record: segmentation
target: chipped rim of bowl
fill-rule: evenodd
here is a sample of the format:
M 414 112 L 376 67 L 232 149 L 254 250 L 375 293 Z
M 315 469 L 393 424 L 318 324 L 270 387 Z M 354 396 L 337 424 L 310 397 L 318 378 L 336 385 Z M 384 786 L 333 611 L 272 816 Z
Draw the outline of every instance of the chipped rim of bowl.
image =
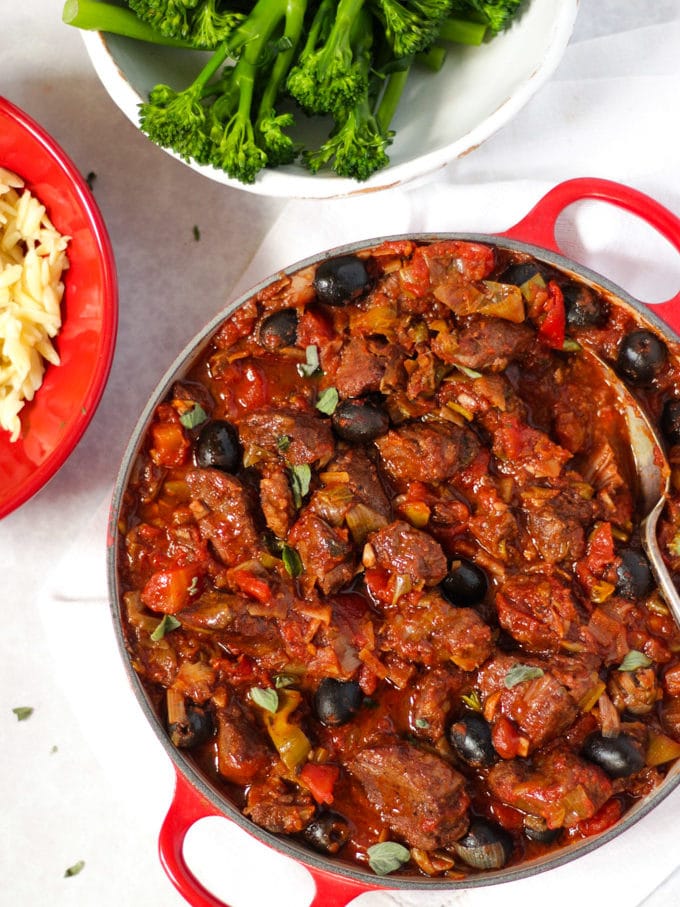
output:
M 493 112 L 450 144 L 397 164 L 390 164 L 363 183 L 333 175 L 325 177 L 281 168 L 265 170 L 253 184 L 246 185 L 209 166 L 188 163 L 168 149 L 162 149 L 170 156 L 217 183 L 252 193 L 271 197 L 305 199 L 328 199 L 360 196 L 398 187 L 428 176 L 473 151 L 510 121 L 551 77 L 559 64 L 573 33 L 580 0 L 561 0 L 539 64 Z M 83 30 L 81 34 L 94 69 L 112 100 L 138 129 L 138 106 L 143 100 L 127 79 L 110 52 L 104 33 Z

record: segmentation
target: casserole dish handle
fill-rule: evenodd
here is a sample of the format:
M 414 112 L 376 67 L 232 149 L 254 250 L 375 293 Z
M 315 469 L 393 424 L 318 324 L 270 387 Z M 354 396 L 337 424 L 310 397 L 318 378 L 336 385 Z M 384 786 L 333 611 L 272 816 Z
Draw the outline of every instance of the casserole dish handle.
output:
M 192 907 L 228 907 L 225 902 L 213 895 L 192 873 L 183 856 L 183 845 L 186 834 L 196 821 L 211 816 L 217 816 L 228 821 L 227 817 L 210 803 L 181 773 L 177 771 L 174 796 L 160 832 L 158 845 L 161 863 L 170 880 L 178 891 Z M 316 893 L 309 907 L 345 907 L 356 897 L 365 892 L 383 887 L 356 881 L 303 864 L 312 876 L 316 887 Z
M 642 192 L 616 182 L 603 179 L 586 177 L 568 180 L 557 185 L 544 196 L 525 217 L 507 231 L 497 235 L 534 244 L 561 253 L 555 234 L 556 223 L 561 213 L 573 203 L 587 199 L 601 200 L 618 206 L 639 217 L 663 236 L 680 252 L 680 219 L 666 208 Z M 673 298 L 657 303 L 644 303 L 676 333 L 680 335 L 680 291 Z

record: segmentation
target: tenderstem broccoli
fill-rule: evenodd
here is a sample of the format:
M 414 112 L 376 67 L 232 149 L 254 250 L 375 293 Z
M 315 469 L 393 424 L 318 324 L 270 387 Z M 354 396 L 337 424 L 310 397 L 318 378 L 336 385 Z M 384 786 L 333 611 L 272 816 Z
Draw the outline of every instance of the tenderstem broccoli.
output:
M 64 0 L 63 21 L 76 27 L 114 33 L 142 41 L 211 51 L 201 70 L 189 86 L 156 85 L 139 107 L 140 129 L 153 141 L 184 159 L 222 170 L 234 179 L 251 184 L 263 168 L 287 164 L 299 159 L 312 173 L 328 167 L 341 176 L 363 181 L 389 162 L 387 151 L 395 135 L 391 123 L 412 69 L 419 63 L 436 71 L 443 63 L 447 42 L 477 44 L 508 26 L 518 13 L 523 0 L 109 0 Z M 317 147 L 305 147 L 292 137 L 296 108 L 308 115 L 331 115 L 331 135 Z
M 291 162 L 295 155 L 295 147 L 282 130 L 293 120 L 276 114 L 275 105 L 278 91 L 301 33 L 307 0 L 258 0 L 248 16 L 214 51 L 208 62 L 191 85 L 177 93 L 168 86 L 156 86 L 148 101 L 140 106 L 140 128 L 157 144 L 173 150 L 183 158 L 210 165 L 245 183 L 252 183 L 260 171 L 269 163 Z M 262 103 L 256 108 L 261 93 Z
M 370 79 L 372 59 L 373 31 L 371 17 L 364 9 L 359 14 L 353 25 L 350 40 L 353 57 L 366 87 L 352 103 L 336 110 L 334 117 L 335 125 L 329 137 L 318 150 L 305 152 L 304 163 L 314 174 L 324 167 L 331 167 L 338 175 L 363 181 L 390 162 L 386 150 L 394 137 L 387 122 L 382 126 L 374 113 L 372 100 L 374 92 Z
M 386 38 L 397 58 L 408 57 L 428 49 L 438 37 L 441 24 L 451 11 L 452 0 L 373 0 L 372 7 L 384 27 Z
M 508 27 L 519 12 L 524 0 L 453 0 L 452 15 L 467 19 L 477 20 L 487 26 L 491 35 L 497 34 Z
M 352 36 L 356 22 L 364 5 L 364 0 L 322 0 L 306 41 L 300 53 L 297 65 L 293 67 L 288 77 L 287 86 L 291 94 L 305 111 L 316 114 L 333 113 L 351 106 L 368 88 L 368 72 L 363 62 L 356 59 L 352 43 Z
M 193 47 L 191 41 L 178 38 L 166 37 L 146 22 L 142 21 L 131 9 L 95 0 L 65 0 L 62 12 L 62 22 L 83 30 L 104 31 L 144 42 L 189 49 Z

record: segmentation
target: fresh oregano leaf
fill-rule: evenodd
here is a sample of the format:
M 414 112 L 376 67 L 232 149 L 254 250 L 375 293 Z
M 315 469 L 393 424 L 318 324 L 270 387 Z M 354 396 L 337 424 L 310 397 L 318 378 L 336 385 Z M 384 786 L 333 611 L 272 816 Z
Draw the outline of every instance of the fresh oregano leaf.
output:
M 311 377 L 321 373 L 320 363 L 317 345 L 310 344 L 306 346 L 305 353 L 306 359 L 305 363 L 298 363 L 297 368 L 298 373 L 303 377 Z
M 538 667 L 516 663 L 509 670 L 506 674 L 504 680 L 505 687 L 510 689 L 520 683 L 529 680 L 541 677 L 544 673 L 542 669 Z
M 18 721 L 23 721 L 28 719 L 32 714 L 34 710 L 32 707 L 27 707 L 16 707 L 12 709 L 13 712 L 16 716 Z
M 410 851 L 404 846 L 395 842 L 386 841 L 372 846 L 367 849 L 367 853 L 369 860 L 369 867 L 378 875 L 386 875 L 398 869 L 410 859 Z
M 294 578 L 298 576 L 302 573 L 302 561 L 296 549 L 284 543 L 281 550 L 282 561 L 287 572 L 290 576 Z
M 291 479 L 291 486 L 295 505 L 298 509 L 301 507 L 303 499 L 309 490 L 311 479 L 311 467 L 307 464 L 300 464 L 289 467 Z
M 200 404 L 196 403 L 191 409 L 181 414 L 179 418 L 180 423 L 187 429 L 192 429 L 205 422 L 208 418 L 207 414 Z
M 330 387 L 323 390 L 318 399 L 316 405 L 316 409 L 327 415 L 332 415 L 336 408 L 339 402 L 339 395 L 337 389 L 334 387 Z
M 66 869 L 64 876 L 66 878 L 75 876 L 79 874 L 83 869 L 85 865 L 85 861 L 79 860 L 74 864 Z
M 154 642 L 159 641 L 169 632 L 176 629 L 181 626 L 180 620 L 169 614 L 165 614 L 155 629 L 150 635 L 150 637 Z
M 295 675 L 291 674 L 287 674 L 278 674 L 274 676 L 274 684 L 277 689 L 283 689 L 291 686 L 296 683 L 298 679 Z
M 259 706 L 267 711 L 274 713 L 277 711 L 279 702 L 278 694 L 275 689 L 254 687 L 250 691 L 250 698 Z
M 632 649 L 626 654 L 618 668 L 619 671 L 630 672 L 637 670 L 639 668 L 648 667 L 652 664 L 652 660 L 642 652 L 638 650 Z

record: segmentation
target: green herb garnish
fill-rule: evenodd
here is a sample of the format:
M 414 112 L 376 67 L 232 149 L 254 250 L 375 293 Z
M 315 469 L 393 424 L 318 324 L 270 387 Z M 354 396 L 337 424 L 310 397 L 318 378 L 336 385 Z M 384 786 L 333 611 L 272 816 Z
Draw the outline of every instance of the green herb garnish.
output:
M 425 729 L 430 727 L 430 722 L 425 718 L 417 718 L 415 721 L 415 726 L 421 729 Z
M 276 689 L 281 689 L 289 687 L 296 683 L 298 679 L 295 675 L 289 674 L 278 674 L 273 677 Z
M 281 550 L 282 561 L 287 572 L 290 576 L 294 578 L 298 576 L 302 573 L 302 561 L 296 549 L 284 543 Z
M 478 692 L 474 689 L 471 693 L 462 695 L 461 698 L 462 702 L 470 709 L 477 712 L 482 712 L 482 704 Z
M 284 452 L 288 450 L 290 446 L 291 440 L 288 435 L 282 435 L 277 439 L 276 444 L 277 448 L 280 452 Z
M 309 490 L 311 479 L 311 467 L 307 464 L 300 464 L 289 467 L 291 479 L 291 486 L 295 505 L 298 509 L 301 507 L 303 499 Z
M 628 652 L 623 659 L 617 670 L 624 672 L 631 672 L 641 668 L 648 667 L 652 664 L 652 660 L 642 652 L 634 649 Z
M 28 719 L 32 714 L 34 710 L 32 707 L 16 707 L 11 710 L 16 716 L 18 721 L 23 721 Z
M 455 363 L 456 368 L 468 377 L 474 379 L 482 377 L 482 373 L 478 371 L 462 365 Z
M 306 363 L 298 363 L 297 368 L 298 373 L 303 377 L 311 377 L 321 373 L 320 363 L 317 345 L 307 345 L 305 351 L 306 359 Z
M 316 409 L 325 414 L 330 415 L 335 411 L 339 401 L 339 395 L 337 389 L 333 387 L 329 387 L 322 391 L 316 403 Z
M 181 626 L 180 620 L 169 614 L 165 614 L 154 630 L 150 635 L 150 637 L 154 642 L 159 641 L 169 632 L 176 629 Z
M 529 680 L 538 678 L 543 676 L 544 672 L 541 668 L 533 666 L 516 663 L 506 674 L 504 680 L 504 684 L 506 688 L 510 689 L 522 682 Z
M 200 404 L 196 403 L 191 409 L 181 414 L 179 418 L 180 423 L 187 429 L 192 429 L 200 425 L 208 419 L 208 415 L 207 414 Z
M 66 878 L 78 875 L 83 869 L 85 865 L 85 861 L 80 860 L 74 864 L 66 869 L 64 876 Z
M 386 875 L 398 869 L 410 859 L 410 851 L 404 846 L 395 842 L 386 841 L 372 846 L 367 849 L 367 853 L 369 860 L 369 867 L 378 875 Z
M 250 691 L 250 698 L 260 707 L 272 713 L 277 711 L 279 702 L 279 698 L 275 689 L 253 687 Z

